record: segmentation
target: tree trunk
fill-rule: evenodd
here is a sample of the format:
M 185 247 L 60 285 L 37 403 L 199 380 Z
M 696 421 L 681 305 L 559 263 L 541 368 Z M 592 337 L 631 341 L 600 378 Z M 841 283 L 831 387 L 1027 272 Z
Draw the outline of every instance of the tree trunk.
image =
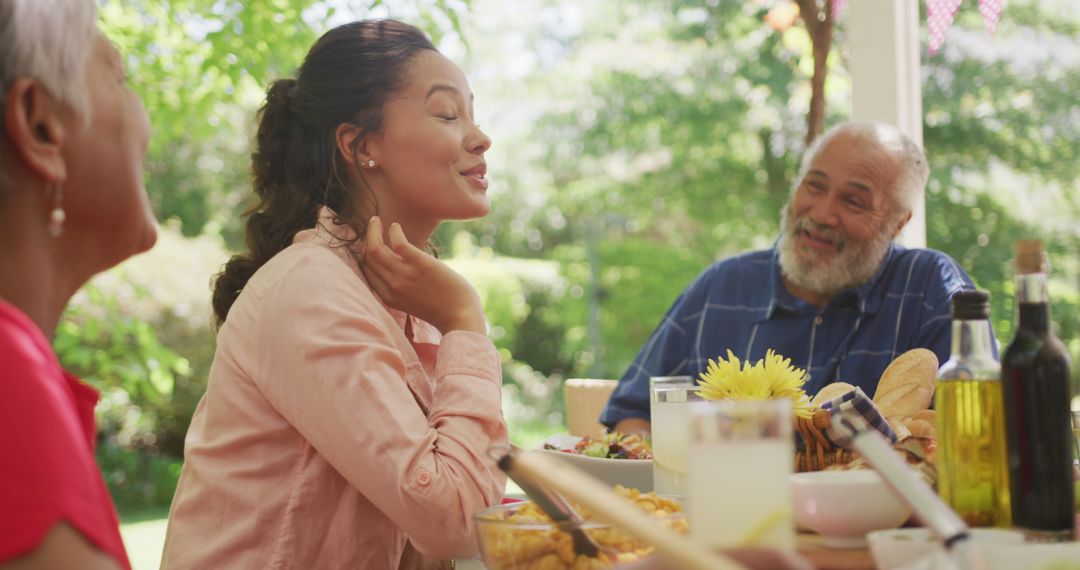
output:
M 806 145 L 808 145 L 823 131 L 825 114 L 825 84 L 828 70 L 827 61 L 830 50 L 834 25 L 833 12 L 833 0 L 796 0 L 800 10 L 800 14 L 812 43 L 814 66 L 812 81 L 812 94 L 807 119 Z

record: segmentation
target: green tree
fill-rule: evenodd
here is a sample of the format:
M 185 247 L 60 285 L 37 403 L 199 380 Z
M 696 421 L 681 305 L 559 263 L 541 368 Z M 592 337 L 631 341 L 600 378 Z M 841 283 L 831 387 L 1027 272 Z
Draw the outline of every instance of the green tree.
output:
M 1080 258 L 1080 185 L 1073 166 L 1080 160 L 1080 122 L 1076 114 L 1076 95 L 1080 90 L 1080 18 L 1062 2 L 1009 2 L 994 36 L 985 31 L 976 5 L 963 5 L 940 53 L 932 57 L 924 53 L 924 140 L 934 168 L 927 196 L 928 243 L 953 255 L 992 296 L 993 318 L 998 339 L 1005 343 L 1011 338 L 1014 315 L 1012 273 L 1013 245 L 1016 239 L 1036 237 L 1047 241 L 1052 269 L 1052 299 L 1058 332 L 1076 357 L 1080 352 Z
M 408 15 L 436 40 L 457 30 L 461 13 L 468 9 L 469 0 L 422 2 L 414 0 L 391 2 L 376 0 L 352 3 L 348 14 L 340 13 L 331 2 L 312 0 L 107 0 L 101 7 L 102 28 L 126 56 L 128 74 L 152 118 L 154 129 L 146 165 L 149 193 L 158 219 L 179 218 L 184 235 L 195 236 L 207 230 L 223 232 L 231 246 L 241 245 L 238 213 L 245 208 L 249 186 L 249 143 L 254 127 L 255 112 L 262 102 L 264 89 L 275 78 L 291 75 L 317 37 L 331 25 L 353 18 Z

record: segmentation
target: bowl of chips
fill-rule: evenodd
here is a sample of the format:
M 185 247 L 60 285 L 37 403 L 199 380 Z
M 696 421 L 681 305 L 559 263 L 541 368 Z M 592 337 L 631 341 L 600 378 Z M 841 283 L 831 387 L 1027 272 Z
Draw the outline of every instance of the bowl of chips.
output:
M 571 535 L 561 530 L 531 501 L 500 505 L 486 509 L 476 515 L 477 533 L 484 564 L 490 570 L 504 570 L 524 568 L 566 569 L 575 568 L 610 568 L 616 565 L 639 560 L 653 553 L 653 547 L 615 526 L 595 520 L 591 513 L 577 505 L 571 505 L 586 522 L 581 528 L 601 548 L 594 558 L 575 552 Z M 688 529 L 686 518 L 680 503 L 673 499 L 619 486 L 615 488 L 616 493 L 633 502 L 664 526 L 684 534 Z

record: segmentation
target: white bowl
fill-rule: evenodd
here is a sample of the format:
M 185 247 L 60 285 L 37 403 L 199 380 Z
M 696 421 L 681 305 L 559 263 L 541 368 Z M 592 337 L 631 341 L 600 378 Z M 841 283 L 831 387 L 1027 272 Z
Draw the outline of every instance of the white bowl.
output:
M 1017 543 L 1007 544 L 997 543 L 987 544 L 981 548 L 989 565 L 989 570 L 1060 570 L 1080 568 L 1080 542 L 1075 542 L 1059 543 Z
M 791 479 L 795 525 L 822 534 L 824 545 L 835 548 L 861 548 L 866 546 L 866 534 L 872 531 L 894 528 L 905 522 L 911 515 L 911 508 L 894 494 L 877 472 L 870 470 L 854 470 L 850 471 L 821 471 L 792 474 Z
M 871 553 L 878 568 L 885 570 L 897 569 L 914 563 L 944 548 L 941 541 L 934 536 L 928 528 L 903 528 L 874 531 L 867 536 Z M 989 544 L 1001 545 L 1022 544 L 1025 536 L 1019 531 L 991 528 L 976 528 L 969 531 L 971 538 L 980 549 Z
M 614 459 L 598 458 L 560 451 L 539 449 L 534 449 L 527 453 L 542 453 L 551 455 L 576 467 L 612 486 L 617 484 L 629 488 L 637 489 L 643 492 L 651 492 L 653 488 L 653 461 L 641 459 Z

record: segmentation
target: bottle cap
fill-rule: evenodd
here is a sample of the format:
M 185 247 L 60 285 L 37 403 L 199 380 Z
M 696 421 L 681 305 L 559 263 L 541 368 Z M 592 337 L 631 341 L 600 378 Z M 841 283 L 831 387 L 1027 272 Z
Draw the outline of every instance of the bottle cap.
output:
M 951 300 L 952 308 L 952 318 L 955 320 L 984 320 L 989 318 L 990 309 L 989 302 L 989 292 L 982 290 L 965 290 L 955 293 Z
M 1042 240 L 1018 240 L 1016 243 L 1016 257 L 1015 261 L 1017 273 L 1022 274 L 1043 273 L 1047 273 L 1047 259 L 1044 246 Z

